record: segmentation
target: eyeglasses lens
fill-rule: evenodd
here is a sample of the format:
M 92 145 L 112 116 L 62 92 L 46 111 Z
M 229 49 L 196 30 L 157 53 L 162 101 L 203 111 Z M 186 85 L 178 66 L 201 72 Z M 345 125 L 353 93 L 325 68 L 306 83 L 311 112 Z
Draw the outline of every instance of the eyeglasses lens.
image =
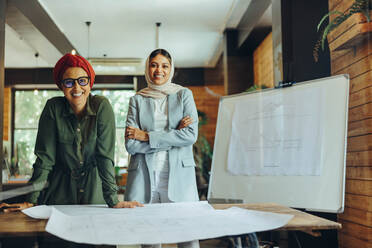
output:
M 89 78 L 78 78 L 78 83 L 79 85 L 84 86 L 88 84 L 89 82 Z
M 63 80 L 63 83 L 66 88 L 71 88 L 73 86 L 74 82 L 74 80 L 72 79 L 66 79 L 68 80 Z

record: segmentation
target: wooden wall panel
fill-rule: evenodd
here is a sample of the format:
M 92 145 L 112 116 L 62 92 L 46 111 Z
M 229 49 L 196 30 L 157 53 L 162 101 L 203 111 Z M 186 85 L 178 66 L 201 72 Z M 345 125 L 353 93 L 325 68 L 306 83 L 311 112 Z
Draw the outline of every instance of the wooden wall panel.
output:
M 345 209 L 344 213 L 338 215 L 339 221 L 343 226 L 339 233 L 339 247 L 347 248 L 372 247 L 372 39 L 367 39 L 353 47 L 355 48 L 331 52 L 331 67 L 332 75 L 343 74 L 350 74 L 349 116 L 346 166 Z M 355 14 L 341 25 L 332 33 L 328 36 L 329 42 L 339 42 L 350 36 L 357 24 L 365 21 L 363 16 L 359 14 Z M 329 0 L 329 9 L 344 12 L 348 10 L 355 0 Z M 330 19 L 332 20 L 338 15 L 331 15 Z
M 359 121 L 349 123 L 348 128 L 348 137 L 358 136 L 362 135 L 371 134 L 372 132 L 372 119 L 367 119 Z
M 349 122 L 351 122 L 363 120 L 370 118 L 372 118 L 372 103 L 368 103 L 351 109 L 349 109 Z
M 358 61 L 366 57 L 372 53 L 372 47 L 369 41 L 364 41 L 364 42 L 360 44 L 361 45 L 354 48 L 356 49 L 349 49 L 341 50 L 345 53 L 341 56 L 336 57 L 338 58 L 332 59 L 331 66 L 332 75 L 333 74 L 341 74 L 340 70 L 344 69 Z
M 346 170 L 347 170 L 347 178 L 350 179 L 357 179 L 372 180 L 372 167 L 362 167 L 352 166 L 348 166 Z
M 350 80 L 350 93 L 352 93 L 358 91 L 367 87 L 372 86 L 372 71 L 368 71 L 366 72 L 361 74 L 357 77 Z
M 359 209 L 367 212 L 372 212 L 372 197 L 352 194 L 346 193 L 345 196 L 345 206 L 350 208 Z
M 368 150 L 372 150 L 372 135 L 362 135 L 364 136 L 360 136 L 352 137 L 348 138 L 348 143 L 347 150 L 348 152 L 363 151 Z
M 332 10 L 339 4 L 344 0 L 332 0 L 334 1 L 329 1 L 329 9 Z
M 272 33 L 270 33 L 255 50 L 253 54 L 253 58 L 254 80 L 254 84 L 259 86 L 264 85 L 267 87 L 274 87 L 274 82 L 273 59 L 273 46 Z
M 341 235 L 340 234 L 339 239 L 340 248 L 372 248 L 372 242 L 369 242 L 365 240 L 358 239 L 348 235 Z
M 11 104 L 11 88 L 9 87 L 5 87 L 4 90 L 4 106 L 3 125 L 3 140 L 8 141 L 9 141 L 10 126 L 10 122 Z
M 350 78 L 351 79 L 352 79 L 372 69 L 372 55 L 370 54 L 362 59 L 348 66 L 343 69 L 338 71 L 337 74 L 349 74 Z
M 345 235 L 354 237 L 355 238 L 362 240 L 360 241 L 372 242 L 372 228 L 351 222 L 343 220 L 344 219 L 339 219 L 338 222 L 340 222 L 342 225 L 342 229 L 340 230 L 341 236 Z M 341 246 L 342 246 L 341 242 L 340 245 Z
M 372 102 L 372 86 L 365 88 L 355 92 L 350 95 L 349 104 L 349 108 L 352 108 L 358 106 L 364 105 L 364 104 Z
M 347 166 L 372 166 L 372 151 L 363 151 L 359 152 L 348 152 L 346 158 Z
M 350 8 L 354 1 L 355 0 L 329 0 L 329 7 L 330 11 L 333 10 L 341 12 L 345 12 Z M 331 15 L 330 18 L 332 20 L 336 17 L 338 16 L 336 15 Z M 332 9 L 331 7 L 332 5 Z
M 372 180 L 366 180 L 360 179 L 362 180 L 351 179 L 347 179 L 346 181 L 345 192 L 348 193 L 352 194 L 368 196 L 372 196 Z
M 363 210 L 355 209 L 346 207 L 344 211 L 344 213 L 338 215 L 339 220 L 341 219 L 347 221 L 355 223 L 358 223 L 364 226 L 371 227 L 372 227 L 372 212 L 368 212 Z

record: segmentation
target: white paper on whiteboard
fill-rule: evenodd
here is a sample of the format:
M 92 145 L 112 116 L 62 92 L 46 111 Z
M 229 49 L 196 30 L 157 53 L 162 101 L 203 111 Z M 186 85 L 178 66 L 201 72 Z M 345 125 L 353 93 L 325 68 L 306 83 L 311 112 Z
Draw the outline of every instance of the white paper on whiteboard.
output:
M 320 86 L 315 88 L 309 88 L 286 97 L 279 90 L 264 94 L 258 93 L 237 103 L 233 114 L 231 134 L 228 155 L 228 170 L 231 174 L 238 175 L 263 175 L 316 176 L 320 175 L 321 170 L 322 132 L 321 126 L 323 115 L 323 109 L 324 95 Z

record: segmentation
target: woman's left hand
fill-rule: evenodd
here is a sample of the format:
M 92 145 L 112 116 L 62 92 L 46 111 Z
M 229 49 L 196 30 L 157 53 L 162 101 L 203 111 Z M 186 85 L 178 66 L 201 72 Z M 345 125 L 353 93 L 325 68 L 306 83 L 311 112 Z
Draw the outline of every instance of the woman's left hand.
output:
M 182 129 L 186 127 L 187 127 L 193 123 L 193 119 L 189 116 L 184 117 L 181 121 L 180 121 L 178 126 L 177 129 L 178 130 Z
M 5 213 L 10 212 L 15 212 L 20 211 L 27 208 L 33 207 L 34 205 L 33 203 L 25 202 L 23 203 L 15 203 L 11 204 L 3 203 L 0 204 L 0 212 L 1 210 Z
M 140 141 L 148 141 L 149 139 L 148 133 L 137 128 L 130 126 L 129 125 L 126 129 L 125 136 L 126 138 L 139 140 Z
M 136 201 L 120 201 L 120 202 L 116 204 L 116 205 L 112 207 L 115 208 L 128 208 L 143 207 L 143 204 L 140 203 Z

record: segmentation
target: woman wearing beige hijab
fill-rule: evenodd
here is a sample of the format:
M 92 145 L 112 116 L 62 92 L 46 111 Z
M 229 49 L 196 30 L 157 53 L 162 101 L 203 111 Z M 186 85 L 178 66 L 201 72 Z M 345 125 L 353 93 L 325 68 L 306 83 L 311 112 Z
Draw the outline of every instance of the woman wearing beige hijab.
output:
M 151 53 L 146 62 L 146 69 L 145 74 L 148 87 L 140 91 L 130 99 L 129 109 L 127 118 L 126 141 L 126 149 L 131 155 L 130 163 L 128 169 L 128 176 L 126 188 L 125 199 L 142 203 L 157 203 L 199 201 L 195 176 L 195 164 L 192 147 L 198 137 L 198 118 L 192 92 L 188 89 L 171 82 L 174 72 L 174 61 L 165 49 L 157 49 Z M 200 247 L 197 240 L 178 244 L 178 247 Z M 143 246 L 146 247 L 161 247 L 161 245 Z

